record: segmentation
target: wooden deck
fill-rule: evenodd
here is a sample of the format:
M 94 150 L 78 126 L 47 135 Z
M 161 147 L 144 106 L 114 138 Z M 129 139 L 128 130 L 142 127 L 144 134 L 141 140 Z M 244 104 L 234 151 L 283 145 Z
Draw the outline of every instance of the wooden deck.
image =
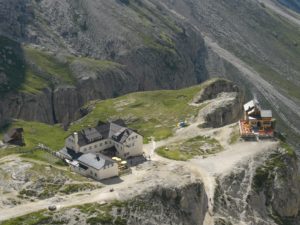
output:
M 256 132 L 252 129 L 251 125 L 245 120 L 241 120 L 239 121 L 239 125 L 240 133 L 242 138 L 250 138 L 254 137 L 265 138 L 274 137 L 274 133 L 273 129 L 259 130 Z

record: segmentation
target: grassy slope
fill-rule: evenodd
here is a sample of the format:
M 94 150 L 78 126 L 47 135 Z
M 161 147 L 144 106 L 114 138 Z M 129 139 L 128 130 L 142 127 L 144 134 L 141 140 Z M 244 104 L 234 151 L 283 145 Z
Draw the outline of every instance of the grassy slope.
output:
M 58 83 L 69 84 L 71 85 L 76 83 L 76 78 L 72 72 L 70 68 L 70 64 L 74 62 L 84 64 L 88 69 L 88 70 L 100 72 L 111 70 L 117 68 L 121 68 L 121 65 L 110 61 L 104 60 L 99 60 L 88 58 L 83 57 L 65 56 L 61 56 L 62 59 L 58 59 L 58 57 L 51 53 L 32 48 L 27 46 L 23 48 L 24 51 L 24 55 L 28 62 L 26 66 L 25 77 L 24 81 L 21 86 L 20 90 L 26 92 L 33 93 L 33 94 L 37 93 L 46 87 L 53 86 Z
M 88 70 L 102 72 L 122 67 L 120 64 L 105 60 L 98 60 L 84 57 L 66 56 L 61 56 L 60 60 L 55 54 L 27 46 L 21 46 L 20 44 L 0 35 L 0 72 L 4 72 L 8 76 L 8 81 L 0 85 L 0 94 L 13 90 L 19 90 L 27 93 L 36 94 L 45 88 L 54 86 L 57 84 L 72 84 L 76 83 L 76 78 L 70 69 L 71 63 L 75 62 L 84 64 Z
M 73 124 L 68 131 L 64 131 L 60 125 L 53 126 L 41 123 L 18 120 L 14 122 L 8 127 L 0 132 L 0 139 L 7 128 L 15 127 L 23 127 L 24 131 L 26 146 L 10 149 L 0 151 L 0 157 L 8 154 L 28 151 L 30 157 L 44 161 L 46 160 L 44 154 L 38 151 L 31 153 L 30 151 L 39 143 L 45 144 L 55 150 L 59 150 L 64 144 L 64 140 L 71 132 L 79 130 L 90 125 L 95 126 L 99 120 L 105 121 L 109 119 L 122 118 L 126 120 L 129 127 L 136 129 L 144 136 L 146 142 L 148 137 L 153 136 L 158 140 L 166 138 L 172 135 L 173 130 L 177 125 L 178 121 L 187 119 L 198 114 L 199 107 L 187 105 L 193 96 L 212 81 L 209 81 L 200 85 L 180 90 L 171 90 L 155 91 L 129 94 L 121 97 L 106 100 L 98 102 L 92 112 L 82 119 Z
M 164 157 L 175 160 L 180 160 L 185 161 L 194 157 L 197 156 L 203 155 L 204 156 L 216 153 L 222 150 L 223 149 L 219 142 L 215 139 L 209 137 L 200 136 L 187 140 L 183 142 L 172 143 L 171 145 L 161 147 L 157 151 L 158 154 Z M 208 149 L 206 148 L 209 147 Z
M 73 124 L 70 129 L 71 131 L 75 131 L 87 126 L 95 126 L 99 120 L 115 119 L 120 118 L 124 119 L 131 128 L 138 130 L 145 138 L 146 141 L 148 137 L 154 136 L 158 140 L 166 138 L 172 135 L 173 130 L 179 121 L 187 119 L 197 115 L 200 107 L 191 106 L 188 104 L 196 93 L 198 93 L 204 86 L 213 81 L 209 81 L 201 85 L 179 90 L 165 90 L 135 93 L 134 93 L 113 99 L 105 100 L 97 103 L 95 108 L 91 113 L 81 120 Z
M 18 147 L 11 149 L 6 149 L 0 150 L 0 157 L 10 154 L 18 153 L 22 154 L 22 156 L 44 161 L 50 163 L 57 163 L 60 161 L 51 155 L 43 151 L 32 151 L 34 147 L 36 147 L 38 143 L 42 143 L 47 145 L 56 150 L 60 149 L 63 146 L 64 140 L 67 134 L 62 128 L 58 125 L 53 126 L 46 124 L 30 121 L 30 122 L 19 120 L 13 122 L 10 126 L 0 132 L 0 139 L 2 139 L 3 134 L 8 128 L 13 127 L 23 127 L 25 132 L 24 131 L 24 135 L 26 146 L 24 147 Z

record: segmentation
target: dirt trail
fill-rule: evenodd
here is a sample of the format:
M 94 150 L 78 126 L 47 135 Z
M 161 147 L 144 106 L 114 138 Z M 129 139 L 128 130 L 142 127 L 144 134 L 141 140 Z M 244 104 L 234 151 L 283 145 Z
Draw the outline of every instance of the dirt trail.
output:
M 185 162 L 178 162 L 189 168 L 199 178 L 203 181 L 207 195 L 209 200 L 208 204 L 209 208 L 205 220 L 205 225 L 213 224 L 213 218 L 210 216 L 213 215 L 213 199 L 216 183 L 215 179 L 219 176 L 225 176 L 232 172 L 239 163 L 248 161 L 260 154 L 264 154 L 275 149 L 278 145 L 278 142 L 271 141 L 249 142 L 242 142 L 232 145 L 228 145 L 228 140 L 235 124 L 228 125 L 220 128 L 211 129 L 202 129 L 198 127 L 199 123 L 197 122 L 189 126 L 178 130 L 173 137 L 156 142 L 154 140 L 145 146 L 145 152 L 152 156 L 152 160 L 164 161 L 172 164 L 174 161 L 163 158 L 155 154 L 155 149 L 168 144 L 186 139 L 192 138 L 201 135 L 208 135 L 214 137 L 221 143 L 224 148 L 224 151 L 217 153 L 206 158 L 198 157 Z
M 86 191 L 68 195 L 58 195 L 52 198 L 17 205 L 11 208 L 0 209 L 0 221 L 28 214 L 34 212 L 47 209 L 49 205 L 56 205 L 58 209 L 73 206 L 96 202 L 100 203 L 103 202 L 109 202 L 115 200 L 123 201 L 142 194 L 146 191 L 150 191 L 164 182 L 164 185 L 177 186 L 177 187 L 185 183 L 190 183 L 196 176 L 186 176 L 192 174 L 189 170 L 182 167 L 183 163 L 164 159 L 159 157 L 155 157 L 155 160 L 149 161 L 132 168 L 132 173 L 127 175 L 122 176 L 119 178 L 111 179 L 102 183 L 103 187 L 92 191 Z M 165 183 L 167 176 L 168 178 L 168 183 Z M 113 188 L 113 192 L 109 191 Z M 12 158 L 5 158 L 10 160 Z
M 85 191 L 65 196 L 56 196 L 52 198 L 37 201 L 15 206 L 12 208 L 0 209 L 0 221 L 23 215 L 45 209 L 50 205 L 55 205 L 59 208 L 61 208 L 88 203 L 95 202 L 110 201 L 116 199 L 120 200 L 124 200 L 128 196 L 133 196 L 141 193 L 136 190 L 129 188 L 144 177 L 144 172 L 136 171 L 129 175 L 122 177 L 123 180 L 117 180 L 115 184 L 106 186 L 102 188 L 91 191 Z M 114 188 L 114 192 L 110 192 L 110 188 Z
M 102 201 L 107 201 L 111 200 L 116 199 L 116 193 L 111 193 L 107 191 L 101 191 L 97 190 L 95 191 L 89 192 L 79 193 L 65 197 L 62 197 L 59 201 L 59 198 L 57 197 L 52 198 L 35 202 L 19 205 L 12 208 L 4 209 L 3 208 L 0 212 L 0 221 L 9 219 L 11 218 L 20 216 L 34 212 L 45 209 L 50 205 L 55 205 L 59 208 L 67 207 L 70 206 L 83 204 L 91 202 Z

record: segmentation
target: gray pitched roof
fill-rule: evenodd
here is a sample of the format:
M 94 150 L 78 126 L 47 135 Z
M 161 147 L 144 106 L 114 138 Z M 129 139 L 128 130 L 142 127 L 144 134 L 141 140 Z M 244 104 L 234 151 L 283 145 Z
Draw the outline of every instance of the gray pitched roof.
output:
M 109 123 L 105 123 L 93 128 L 88 128 L 84 129 L 79 132 L 78 133 L 78 142 L 79 146 L 84 146 L 98 141 L 102 139 L 107 139 L 109 135 L 110 124 Z
M 94 128 L 85 128 L 87 129 L 83 129 L 82 132 L 88 141 L 91 142 L 102 139 L 102 136 L 99 131 Z
M 122 129 L 114 135 L 113 136 L 112 138 L 117 142 L 122 143 L 124 143 L 127 139 L 133 132 L 132 130 L 125 128 L 123 129 Z
M 101 154 L 97 153 L 98 154 L 92 153 L 88 153 L 80 156 L 77 160 L 80 163 L 82 163 L 87 166 L 99 170 L 108 165 L 114 164 L 115 162 L 109 158 Z
M 80 157 L 83 153 L 76 153 L 74 150 L 66 148 L 67 147 L 65 147 L 58 152 L 68 159 L 73 160 L 75 160 Z
M 111 130 L 111 124 L 116 124 L 122 127 L 123 127 L 122 132 L 116 132 L 118 133 L 114 139 L 115 140 L 121 143 L 125 142 L 127 138 L 133 131 L 127 128 L 126 129 L 126 125 L 124 121 L 120 119 L 110 122 L 104 123 L 100 121 L 99 122 L 97 126 L 93 128 L 86 128 L 78 132 L 78 142 L 79 146 L 84 146 L 90 144 L 91 144 L 100 140 L 109 138 L 110 128 Z

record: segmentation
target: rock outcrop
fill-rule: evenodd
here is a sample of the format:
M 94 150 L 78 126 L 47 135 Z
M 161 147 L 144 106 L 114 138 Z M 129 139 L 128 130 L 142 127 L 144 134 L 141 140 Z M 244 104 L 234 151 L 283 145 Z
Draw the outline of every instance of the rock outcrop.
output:
M 87 224 L 112 225 L 176 225 L 202 225 L 207 209 L 207 197 L 202 183 L 195 182 L 178 187 L 165 188 L 158 186 L 156 190 L 147 191 L 143 194 L 127 201 L 121 202 L 117 201 L 110 203 L 97 203 L 65 208 L 51 213 L 51 215 L 46 211 L 41 212 L 46 219 L 38 222 L 50 224 L 62 223 L 67 225 L 76 224 L 89 225 Z
M 51 99 L 52 91 L 49 89 L 45 89 L 42 93 L 38 94 L 33 94 L 20 92 L 16 93 L 17 92 L 6 94 L 0 102 L 0 124 L 6 123 L 12 118 L 21 118 L 25 120 L 29 120 L 42 121 L 49 123 L 54 123 L 54 119 L 53 119 Z
M 153 225 L 160 224 L 169 225 L 173 224 L 192 225 L 202 225 L 208 208 L 208 200 L 205 192 L 203 183 L 194 183 L 181 187 L 167 188 L 157 187 L 157 189 L 151 192 L 130 201 L 125 209 L 122 213 L 122 216 L 128 220 L 127 224 L 138 225 Z
M 25 58 L 26 64 L 19 73 L 19 84 L 12 89 L 6 89 L 0 100 L 0 104 L 7 107 L 0 116 L 0 125 L 7 118 L 18 118 L 49 123 L 62 123 L 67 124 L 76 118 L 76 111 L 90 100 L 108 98 L 135 91 L 141 91 L 159 89 L 172 89 L 190 86 L 205 80 L 208 76 L 205 63 L 206 50 L 202 36 L 192 26 L 177 18 L 163 8 L 149 2 L 131 1 L 129 5 L 118 1 L 65 1 L 49 1 L 13 0 L 0 2 L 1 7 L 0 14 L 0 34 L 12 40 L 13 44 L 24 43 L 26 50 L 20 55 Z M 17 113 L 9 106 L 15 104 L 7 100 L 12 97 L 19 98 L 20 94 L 25 99 L 31 98 L 35 102 L 39 99 L 43 100 L 40 104 L 42 108 L 38 111 L 33 108 L 31 112 L 27 113 L 26 102 L 20 100 L 17 109 L 25 113 Z M 52 90 L 52 96 L 46 101 L 49 90 L 35 93 L 23 91 L 23 87 L 33 85 L 28 83 L 28 74 L 36 76 L 29 82 L 42 79 L 43 85 Z M 9 72 L 0 68 L 0 81 L 4 84 L 10 79 Z M 47 63 L 40 63 L 39 58 L 48 59 L 53 58 Z M 40 111 L 47 111 L 47 117 L 42 113 Z M 68 81 L 64 80 L 66 74 Z M 55 61 L 61 61 L 58 65 Z M 49 105 L 46 109 L 44 104 Z M 9 10 L 11 16 L 7 15 Z M 60 58 L 59 54 L 65 56 Z M 26 54 L 28 49 L 30 54 Z M 34 47 L 34 51 L 30 50 Z
M 221 127 L 237 121 L 241 117 L 242 113 L 242 108 L 244 101 L 245 96 L 243 91 L 238 88 L 235 84 L 227 80 L 219 79 L 213 81 L 199 93 L 195 96 L 193 100 L 193 104 L 205 104 L 206 101 L 210 103 L 204 109 L 199 112 L 199 117 L 202 117 L 204 120 L 202 126 L 207 127 Z
M 218 179 L 218 184 L 215 193 L 215 203 L 214 207 L 215 215 L 215 220 L 220 224 L 238 224 L 243 223 L 251 225 L 275 224 L 280 225 L 290 224 L 299 225 L 300 201 L 300 175 L 297 158 L 295 153 L 280 147 L 269 155 L 260 155 L 245 164 L 239 166 L 228 176 Z
M 220 79 L 216 79 L 218 80 L 214 80 L 210 83 L 195 96 L 193 100 L 193 103 L 197 104 L 203 102 L 207 100 L 211 100 L 218 97 L 219 94 L 225 92 L 240 92 L 240 90 L 237 85 L 236 85 L 232 82 L 228 80 Z

